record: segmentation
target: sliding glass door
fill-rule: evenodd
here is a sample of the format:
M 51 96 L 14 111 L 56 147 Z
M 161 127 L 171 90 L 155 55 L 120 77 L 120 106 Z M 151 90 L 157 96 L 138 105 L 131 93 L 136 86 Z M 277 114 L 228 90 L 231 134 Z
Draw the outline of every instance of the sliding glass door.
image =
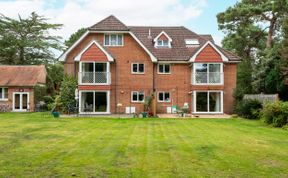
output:
M 223 113 L 223 92 L 221 91 L 194 91 L 194 112 L 199 113 Z

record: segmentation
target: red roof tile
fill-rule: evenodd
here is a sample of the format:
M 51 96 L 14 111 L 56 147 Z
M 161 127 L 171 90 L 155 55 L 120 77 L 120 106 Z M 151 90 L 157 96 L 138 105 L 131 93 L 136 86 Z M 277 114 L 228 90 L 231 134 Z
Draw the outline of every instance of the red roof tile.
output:
M 46 70 L 44 65 L 34 66 L 14 66 L 4 65 L 0 65 L 0 86 L 34 86 L 38 84 L 45 84 L 46 82 Z

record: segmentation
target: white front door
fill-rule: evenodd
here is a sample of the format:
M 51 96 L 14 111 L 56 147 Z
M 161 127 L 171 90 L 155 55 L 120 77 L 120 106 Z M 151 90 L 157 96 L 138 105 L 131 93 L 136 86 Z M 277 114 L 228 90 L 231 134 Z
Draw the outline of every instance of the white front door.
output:
M 28 111 L 29 109 L 29 93 L 27 92 L 14 92 L 13 95 L 13 111 Z

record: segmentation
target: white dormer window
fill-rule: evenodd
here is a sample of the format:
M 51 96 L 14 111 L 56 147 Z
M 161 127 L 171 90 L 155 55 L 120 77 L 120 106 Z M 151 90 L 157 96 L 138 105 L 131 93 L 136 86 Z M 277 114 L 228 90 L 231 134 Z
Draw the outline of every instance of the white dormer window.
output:
M 198 47 L 200 44 L 198 39 L 185 39 L 186 48 L 187 47 Z
M 167 48 L 171 48 L 171 44 L 172 40 L 168 35 L 168 34 L 163 31 L 155 38 L 154 39 L 154 47 L 159 48 L 163 47 Z

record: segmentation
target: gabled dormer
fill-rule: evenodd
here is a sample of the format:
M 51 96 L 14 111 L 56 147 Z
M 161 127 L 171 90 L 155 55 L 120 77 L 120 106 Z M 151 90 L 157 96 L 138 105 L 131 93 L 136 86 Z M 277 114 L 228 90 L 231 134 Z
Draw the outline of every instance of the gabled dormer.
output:
M 168 34 L 166 32 L 162 31 L 155 39 L 154 37 L 154 47 L 157 48 L 171 48 L 172 38 L 170 38 Z

